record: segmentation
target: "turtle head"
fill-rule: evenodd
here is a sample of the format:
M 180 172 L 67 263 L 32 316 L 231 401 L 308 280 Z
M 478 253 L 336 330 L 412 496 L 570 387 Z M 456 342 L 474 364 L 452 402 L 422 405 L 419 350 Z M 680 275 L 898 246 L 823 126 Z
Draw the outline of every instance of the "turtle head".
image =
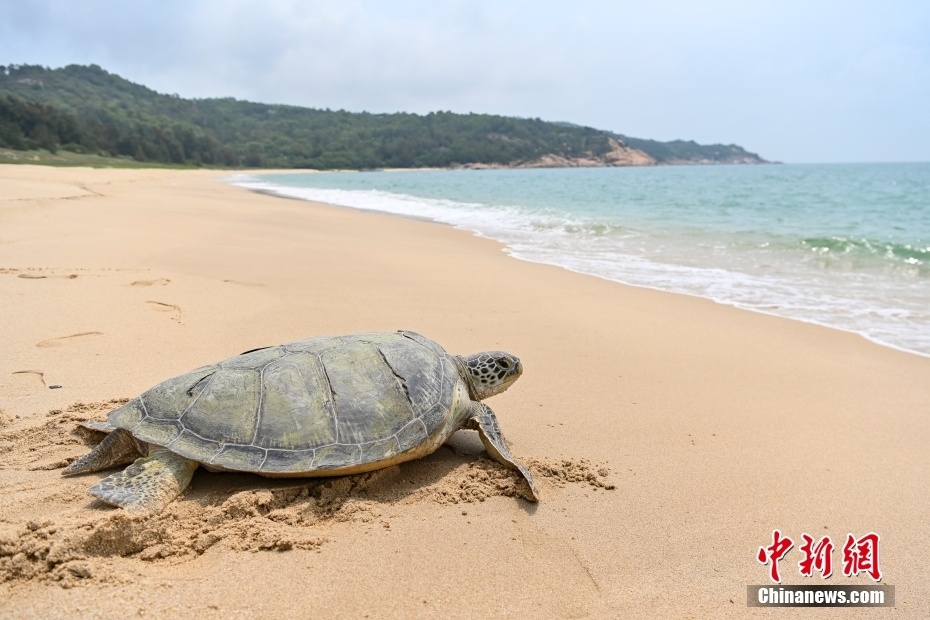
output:
M 470 391 L 478 401 L 505 391 L 523 373 L 523 367 L 518 357 L 502 351 L 488 351 L 460 357 L 466 371 L 465 378 L 469 385 Z

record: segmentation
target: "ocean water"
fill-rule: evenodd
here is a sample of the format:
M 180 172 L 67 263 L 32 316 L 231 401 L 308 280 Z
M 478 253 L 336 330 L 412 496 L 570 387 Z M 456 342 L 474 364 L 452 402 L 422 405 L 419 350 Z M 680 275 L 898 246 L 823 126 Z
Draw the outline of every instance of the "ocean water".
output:
M 232 183 L 285 196 L 436 220 L 503 242 L 515 258 L 555 265 L 622 283 L 694 295 L 750 310 L 773 314 L 854 332 L 882 344 L 930 356 L 930 163 L 900 164 L 787 165 L 626 168 L 388 171 L 280 174 L 234 177 Z

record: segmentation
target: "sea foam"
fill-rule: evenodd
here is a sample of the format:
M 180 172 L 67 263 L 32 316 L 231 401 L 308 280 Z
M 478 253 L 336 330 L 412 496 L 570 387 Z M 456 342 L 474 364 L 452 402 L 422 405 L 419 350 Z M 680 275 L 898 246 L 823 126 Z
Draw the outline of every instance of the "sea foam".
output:
M 874 214 L 882 209 L 898 212 L 894 204 L 876 204 L 858 195 L 855 207 L 844 205 L 843 197 L 830 194 L 853 169 L 810 178 L 781 166 L 752 171 L 696 169 L 568 171 L 458 171 L 296 174 L 234 177 L 231 183 L 288 197 L 439 221 L 504 243 L 508 253 L 519 259 L 548 264 L 626 284 L 704 297 L 721 303 L 854 332 L 885 345 L 930 356 L 930 243 L 923 242 L 921 226 L 930 221 L 930 214 L 909 212 L 900 224 Z M 930 165 L 923 172 L 930 184 Z M 895 226 L 907 229 L 895 237 Z

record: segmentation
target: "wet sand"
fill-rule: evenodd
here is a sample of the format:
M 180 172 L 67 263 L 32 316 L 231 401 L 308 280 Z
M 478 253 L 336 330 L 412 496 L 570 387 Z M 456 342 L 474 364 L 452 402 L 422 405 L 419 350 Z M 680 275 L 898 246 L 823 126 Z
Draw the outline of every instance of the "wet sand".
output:
M 896 586 L 896 615 L 918 618 L 930 602 L 930 500 L 930 359 L 881 347 L 852 334 L 730 308 L 701 299 L 630 287 L 507 257 L 499 244 L 439 224 L 263 195 L 225 184 L 216 171 L 100 170 L 0 165 L 0 576 L 0 617 L 372 617 L 688 617 L 805 616 L 805 611 L 747 609 L 745 586 L 769 584 L 768 569 L 754 558 L 776 528 L 796 542 L 780 565 L 784 584 L 839 585 L 872 584 L 869 576 L 844 577 L 842 547 L 848 534 L 880 533 L 882 583 Z M 457 354 L 500 348 L 520 355 L 527 371 L 509 391 L 490 400 L 515 456 L 534 470 L 543 498 L 537 505 L 526 501 L 517 475 L 489 460 L 474 431 L 462 431 L 431 457 L 371 474 L 328 480 L 279 480 L 198 470 L 189 491 L 158 515 L 133 517 L 95 501 L 85 492 L 103 473 L 63 479 L 61 469 L 100 439 L 75 422 L 103 418 L 108 410 L 170 376 L 250 349 L 321 335 L 396 329 L 418 330 Z M 834 576 L 805 578 L 798 572 L 802 532 L 834 541 Z M 818 610 L 823 617 L 849 617 L 849 610 Z

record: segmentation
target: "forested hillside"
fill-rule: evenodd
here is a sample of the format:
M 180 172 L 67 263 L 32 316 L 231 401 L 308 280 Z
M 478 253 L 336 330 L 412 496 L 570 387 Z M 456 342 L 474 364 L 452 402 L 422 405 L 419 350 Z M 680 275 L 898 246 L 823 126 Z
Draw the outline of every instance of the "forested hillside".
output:
M 749 164 L 768 163 L 760 158 L 757 154 L 749 152 L 737 145 L 701 145 L 693 141 L 676 140 L 665 142 L 620 136 L 629 147 L 646 152 L 660 164 L 711 164 L 718 163 L 741 164 Z
M 189 100 L 156 92 L 96 67 L 73 65 L 57 70 L 31 65 L 0 67 L 0 148 L 62 150 L 133 158 L 141 162 L 161 162 L 200 166 L 341 169 L 432 167 L 472 165 L 527 165 L 553 158 L 563 161 L 583 161 L 588 165 L 615 165 L 617 146 L 642 150 L 654 163 L 763 163 L 759 157 L 734 146 L 703 146 L 690 142 L 665 143 L 627 138 L 604 131 L 569 124 L 491 115 L 438 112 L 425 115 L 356 113 L 246 102 L 230 98 Z

